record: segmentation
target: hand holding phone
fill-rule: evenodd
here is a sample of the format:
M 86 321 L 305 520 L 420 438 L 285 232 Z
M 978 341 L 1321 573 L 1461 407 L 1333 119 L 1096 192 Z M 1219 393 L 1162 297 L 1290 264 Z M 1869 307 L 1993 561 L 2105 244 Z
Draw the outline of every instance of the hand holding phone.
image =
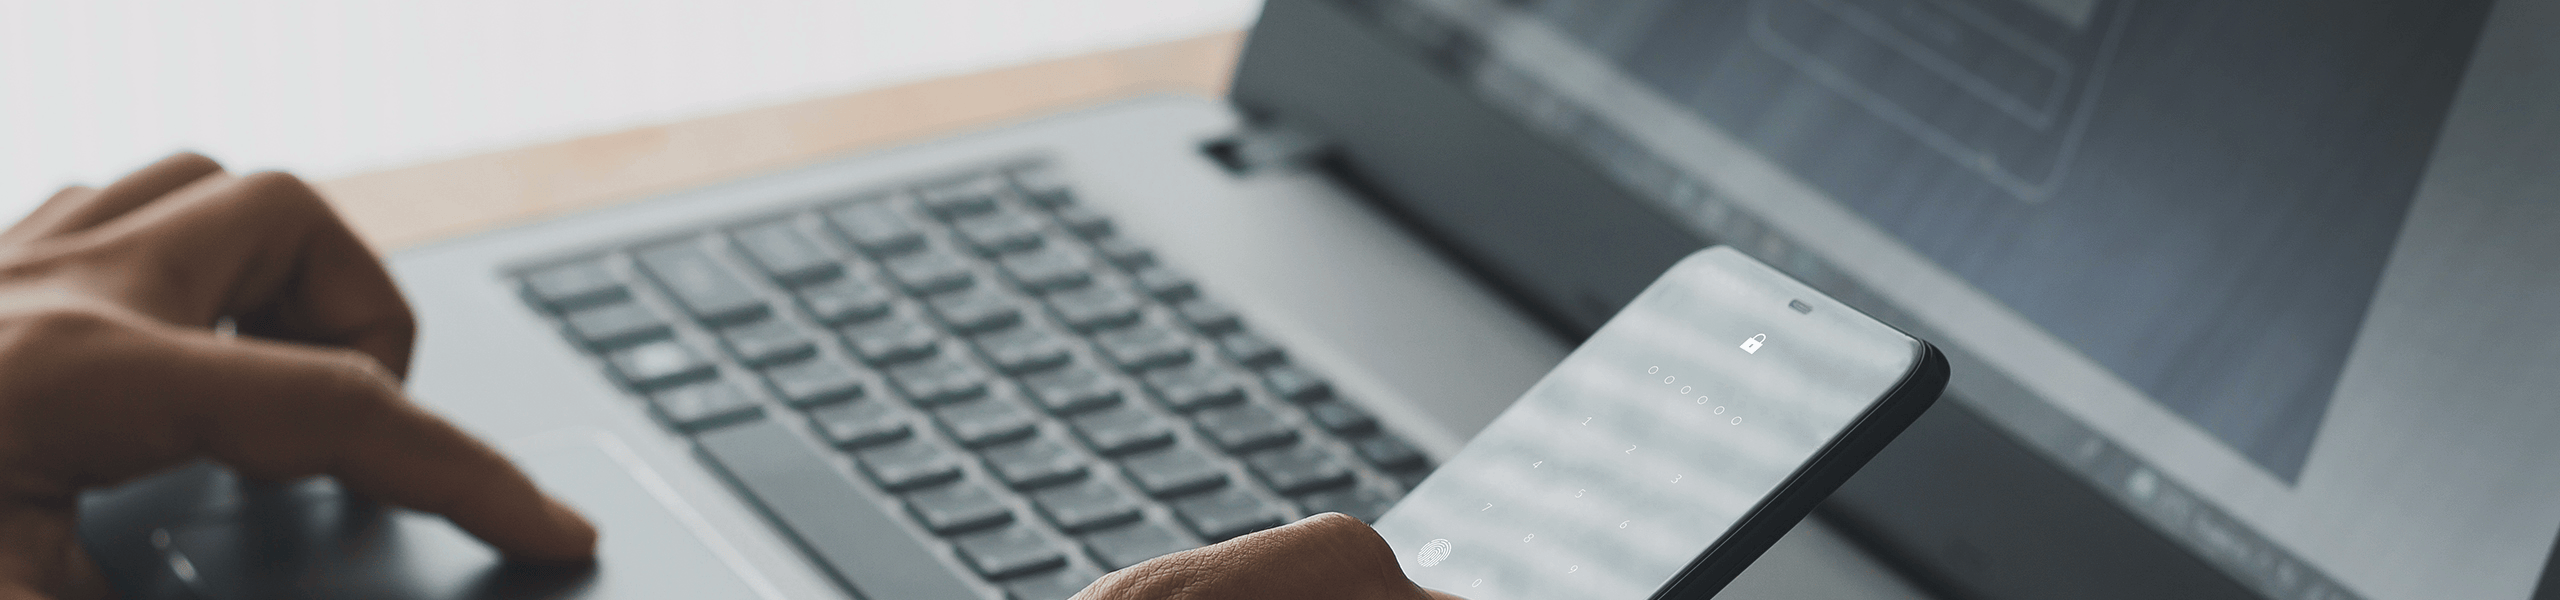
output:
M 1849 308 L 1730 248 L 1715 247 L 1690 255 L 1644 291 L 1376 524 L 1414 582 L 1479 600 L 1573 598 L 1601 600 L 1706 597 L 1720 589 L 1933 403 L 1947 382 L 1947 363 L 1934 347 Z

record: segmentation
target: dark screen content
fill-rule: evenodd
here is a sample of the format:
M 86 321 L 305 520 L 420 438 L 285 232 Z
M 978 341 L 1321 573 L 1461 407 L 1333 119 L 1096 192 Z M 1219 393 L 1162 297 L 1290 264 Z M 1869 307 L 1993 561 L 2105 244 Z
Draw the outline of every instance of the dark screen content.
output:
M 1916 341 L 1851 310 L 1821 300 L 1808 315 L 1787 306 L 1808 292 L 1773 272 L 1732 254 L 1717 262 L 1709 252 L 1686 259 L 1614 317 L 1379 522 L 1378 530 L 1398 551 L 1401 566 L 1417 583 L 1477 600 L 1576 598 L 1634 600 L 1650 598 L 1900 381 L 1915 361 Z
M 2487 0 L 1540 0 L 1529 10 L 1660 94 L 1738 139 L 1981 289 L 2287 482 L 2299 475 L 2483 20 Z

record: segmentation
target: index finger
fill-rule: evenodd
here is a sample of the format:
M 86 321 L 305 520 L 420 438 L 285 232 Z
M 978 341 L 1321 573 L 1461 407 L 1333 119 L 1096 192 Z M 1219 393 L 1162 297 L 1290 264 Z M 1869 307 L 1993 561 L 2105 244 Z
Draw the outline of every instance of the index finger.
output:
M 194 396 L 175 405 L 196 448 L 252 477 L 280 479 L 317 474 L 330 474 L 345 488 L 386 503 L 438 514 L 512 558 L 545 561 L 583 560 L 592 556 L 596 530 L 573 510 L 542 493 L 529 478 L 495 450 L 405 398 L 394 378 L 369 356 L 354 352 L 248 339 L 222 339 L 207 335 L 187 335 L 169 346 L 165 372 L 172 381 L 188 381 Z

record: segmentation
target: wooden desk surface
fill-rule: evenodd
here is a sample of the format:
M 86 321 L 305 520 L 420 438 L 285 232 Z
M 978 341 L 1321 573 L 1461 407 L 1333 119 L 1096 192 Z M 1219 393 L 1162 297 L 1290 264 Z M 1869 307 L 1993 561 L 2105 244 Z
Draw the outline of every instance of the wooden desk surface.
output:
M 1142 94 L 1169 92 L 1222 96 L 1245 35 L 1226 32 L 895 86 L 327 180 L 316 184 L 354 228 L 379 250 L 388 251 L 458 235 L 790 167 L 851 153 L 915 142 L 979 127 Z

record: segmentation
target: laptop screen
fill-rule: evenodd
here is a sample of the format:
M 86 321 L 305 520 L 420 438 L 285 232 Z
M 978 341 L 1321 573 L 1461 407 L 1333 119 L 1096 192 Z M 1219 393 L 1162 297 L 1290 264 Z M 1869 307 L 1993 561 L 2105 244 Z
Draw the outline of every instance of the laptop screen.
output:
M 1307 0 L 1272 4 L 1271 14 L 1319 23 L 1318 5 L 1339 6 L 1419 68 L 1369 70 L 1351 37 L 1256 42 L 1237 85 L 1240 101 L 1341 138 L 1352 165 L 1501 284 L 1571 330 L 1585 330 L 1632 294 L 1622 280 L 1651 267 L 1639 228 L 1668 220 L 1697 241 L 1733 245 L 1839 298 L 1947 348 L 1958 373 L 1949 397 L 2248 590 L 2281 598 L 2410 598 L 2517 589 L 2551 546 L 2551 511 L 2521 505 L 2516 490 L 2552 480 L 2537 469 L 2499 467 L 2487 455 L 2548 453 L 2550 444 L 2498 432 L 2532 426 L 2541 397 L 2489 350 L 2446 341 L 2419 355 L 2383 339 L 2458 327 L 2474 336 L 2542 331 L 2487 308 L 2527 288 L 2467 275 L 2547 273 L 2548 264 L 2463 250 L 2524 243 L 2487 217 L 2491 212 L 2446 200 L 2450 184 L 2487 199 L 2507 194 L 2507 180 L 2440 180 L 2455 122 L 2483 132 L 2539 113 L 2454 106 L 2547 103 L 2547 97 L 2475 90 L 2494 78 L 2464 77 L 2480 54 L 2527 65 L 2534 32 L 2489 22 L 2489 0 L 2179 1 L 2157 0 Z M 2455 155 L 2475 162 L 2508 142 L 2474 141 Z M 1355 81 L 1367 102 L 1341 100 L 1343 88 L 1285 83 Z M 1613 192 L 1652 211 L 1611 216 Z M 2411 256 L 2465 256 L 2465 262 L 2413 266 Z
M 2291 482 L 2305 461 L 2479 27 L 2484 1 L 2204 2 L 2175 7 L 2094 0 L 1737 0 L 1712 2 L 1544 0 L 1530 12 L 1977 287 L 2277 476 Z
M 1709 128 L 1908 249 L 2245 461 L 2277 490 L 2296 485 L 2304 472 L 2482 25 L 2487 1 L 2139 2 L 2132 0 L 1535 0 L 1512 7 L 1662 105 Z M 2245 517 L 2189 517 L 2222 508 L 2176 508 L 2230 490 L 2162 493 L 2174 483 L 2143 465 L 2113 471 L 2092 469 L 2211 558 L 2272 597 L 2354 596 L 2311 556 L 2251 530 Z M 2085 460 L 2090 465 L 2160 461 L 2189 480 L 2252 476 L 2192 467 L 2120 436 L 2134 421 L 2083 411 L 2073 417 L 2126 445 L 2122 460 Z M 1509 89 L 1488 59 L 1482 89 L 1498 101 Z M 1606 149 L 1609 136 L 1585 129 L 1583 146 Z M 1603 103 L 1589 107 L 1623 122 L 1633 113 Z M 1531 59 L 1514 62 L 1513 74 L 1553 69 Z M 2263 514 L 2300 510 L 2267 505 L 2224 507 Z

